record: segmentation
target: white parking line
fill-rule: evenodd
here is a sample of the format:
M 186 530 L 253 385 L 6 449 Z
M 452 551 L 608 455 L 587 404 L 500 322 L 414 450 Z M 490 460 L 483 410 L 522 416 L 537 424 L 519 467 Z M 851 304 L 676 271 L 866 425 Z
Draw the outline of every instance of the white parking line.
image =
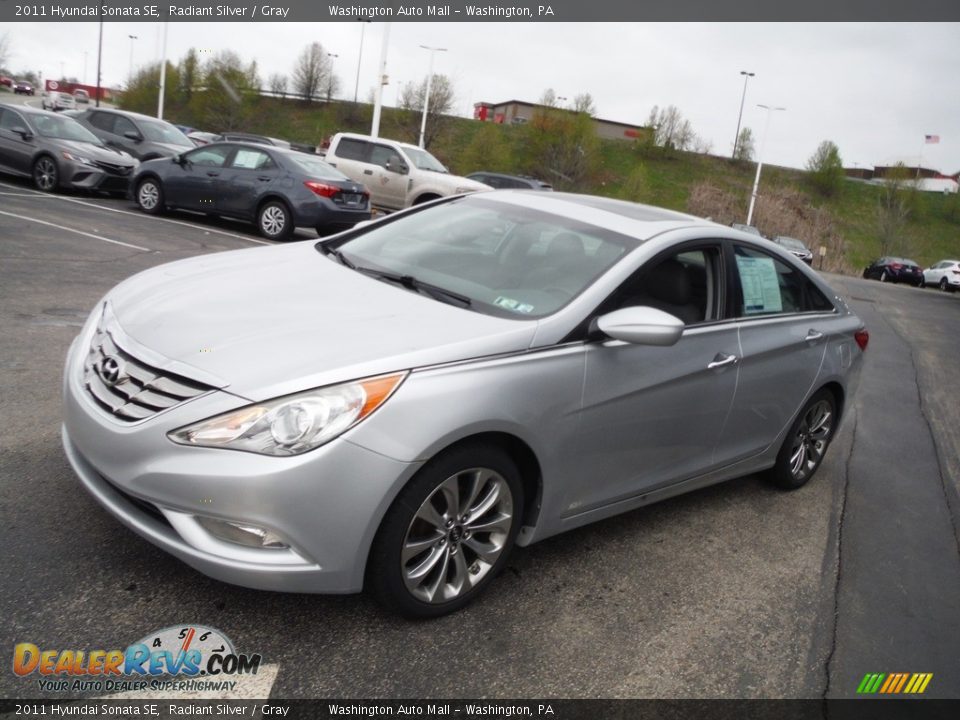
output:
M 4 211 L 0 211 L 0 215 L 10 216 L 15 218 L 48 226 L 64 231 L 69 232 L 110 243 L 146 252 L 154 252 L 150 249 L 120 241 L 107 238 L 53 223 Z
M 0 192 L 0 196 L 23 197 L 32 197 L 36 195 L 34 194 L 20 193 Z
M 207 232 L 234 238 L 262 245 L 272 245 L 272 243 L 213 228 L 206 227 L 168 218 L 154 216 L 115 208 L 74 198 L 37 192 L 33 192 L 32 195 L 23 195 L 27 197 L 40 197 L 74 203 L 106 211 L 133 216 L 144 219 L 164 222 L 202 230 Z M 0 182 L 0 187 L 19 188 Z
M 279 664 L 267 664 L 260 667 L 256 675 L 228 676 L 230 680 L 222 681 L 226 689 L 214 690 L 172 691 L 166 690 L 134 690 L 96 698 L 102 700 L 149 700 L 153 699 L 168 700 L 217 700 L 221 699 L 242 700 L 268 699 L 279 670 Z M 210 682 L 210 675 L 203 679 Z M 185 679 L 178 676 L 177 681 Z

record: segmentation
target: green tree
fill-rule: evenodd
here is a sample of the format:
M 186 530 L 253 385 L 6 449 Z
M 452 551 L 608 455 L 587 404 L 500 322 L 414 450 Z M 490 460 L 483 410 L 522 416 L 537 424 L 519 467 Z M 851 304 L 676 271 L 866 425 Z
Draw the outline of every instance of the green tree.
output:
M 483 122 L 466 145 L 456 162 L 455 170 L 462 174 L 483 170 L 510 173 L 516 171 L 514 163 L 514 154 L 508 137 L 509 131 L 513 129 L 489 122 Z
M 523 126 L 524 170 L 562 189 L 574 189 L 579 187 L 595 169 L 599 160 L 600 145 L 592 120 L 588 114 L 545 106 L 536 109 L 529 123 Z
M 332 61 L 321 43 L 313 42 L 306 47 L 297 59 L 292 76 L 293 90 L 307 100 L 320 96 L 330 85 L 332 73 Z
M 906 222 L 910 214 L 910 193 L 912 185 L 911 170 L 900 162 L 883 177 L 883 183 L 876 212 L 877 234 L 880 244 L 880 256 L 897 252 L 907 255 L 908 245 L 905 235 Z
M 140 66 L 129 82 L 127 89 L 120 97 L 119 105 L 122 109 L 154 116 L 158 106 L 160 79 L 160 62 Z M 166 89 L 164 101 L 166 117 L 183 118 L 184 105 L 179 95 L 180 77 L 178 67 L 168 62 L 165 81 Z
M 255 61 L 245 65 L 237 53 L 227 50 L 219 52 L 204 66 L 203 81 L 204 92 L 195 93 L 190 102 L 191 115 L 199 126 L 218 132 L 243 129 L 251 116 L 258 101 L 260 81 Z
M 199 62 L 197 53 L 195 49 L 191 48 L 178 67 L 180 81 L 178 88 L 181 96 L 184 102 L 189 102 L 198 84 L 200 72 Z
M 734 160 L 749 162 L 753 160 L 755 151 L 755 143 L 752 130 L 748 127 L 743 127 L 737 141 L 736 148 L 734 154 Z
M 436 138 L 449 124 L 449 114 L 453 107 L 455 99 L 455 89 L 451 80 L 444 74 L 434 74 L 430 83 L 430 92 L 427 111 L 427 121 L 424 134 L 424 147 L 429 148 Z M 408 83 L 402 88 L 399 105 L 403 112 L 398 115 L 398 120 L 409 136 L 419 138 L 419 133 L 426 94 L 427 77 L 418 83 Z
M 813 188 L 824 197 L 834 197 L 841 191 L 845 177 L 838 146 L 830 140 L 824 140 L 818 147 L 814 154 L 809 158 L 806 167 L 809 174 L 808 179 Z

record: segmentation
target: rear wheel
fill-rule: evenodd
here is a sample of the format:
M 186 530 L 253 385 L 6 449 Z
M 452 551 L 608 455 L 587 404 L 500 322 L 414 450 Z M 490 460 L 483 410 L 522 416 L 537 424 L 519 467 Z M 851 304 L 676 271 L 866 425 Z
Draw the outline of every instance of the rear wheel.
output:
M 883 271 L 882 271 L 879 278 L 880 282 L 885 282 L 890 278 L 885 270 Z
M 289 237 L 293 230 L 291 214 L 286 205 L 279 201 L 275 200 L 268 202 L 261 207 L 257 217 L 257 225 L 260 232 L 264 237 L 273 240 L 283 240 Z
M 367 587 L 378 600 L 390 609 L 412 618 L 436 617 L 458 610 L 483 592 L 505 565 L 521 524 L 523 501 L 519 470 L 506 452 L 494 445 L 476 444 L 451 449 L 428 462 L 400 493 L 385 517 L 372 546 L 367 571 Z
M 940 282 L 939 285 L 941 291 L 947 291 L 948 289 L 948 281 L 946 277 L 943 277 Z
M 151 177 L 143 179 L 137 186 L 136 199 L 139 208 L 144 212 L 151 214 L 158 214 L 163 211 L 164 203 L 164 197 L 162 187 L 159 181 Z
M 51 157 L 44 155 L 37 159 L 34 164 L 33 171 L 33 179 L 36 188 L 43 192 L 53 192 L 59 185 L 59 173 L 56 162 Z
M 775 466 L 768 472 L 768 479 L 779 487 L 786 489 L 797 489 L 806 484 L 817 470 L 833 437 L 837 424 L 836 401 L 832 392 L 824 388 L 816 393 L 803 408 L 789 431 L 778 455 Z

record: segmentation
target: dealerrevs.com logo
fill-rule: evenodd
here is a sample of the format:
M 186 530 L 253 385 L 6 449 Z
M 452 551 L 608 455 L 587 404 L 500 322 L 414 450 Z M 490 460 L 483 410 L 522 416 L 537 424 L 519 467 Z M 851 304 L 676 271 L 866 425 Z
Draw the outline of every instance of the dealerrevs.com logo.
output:
M 236 683 L 228 678 L 244 675 L 255 675 L 260 668 L 261 654 L 238 654 L 229 638 L 218 630 L 200 625 L 184 625 L 169 627 L 148 635 L 125 649 L 60 650 L 56 649 L 42 649 L 36 644 L 25 642 L 14 645 L 13 672 L 20 677 L 37 676 L 39 690 L 46 692 L 121 692 L 146 689 L 171 691 L 232 690 Z

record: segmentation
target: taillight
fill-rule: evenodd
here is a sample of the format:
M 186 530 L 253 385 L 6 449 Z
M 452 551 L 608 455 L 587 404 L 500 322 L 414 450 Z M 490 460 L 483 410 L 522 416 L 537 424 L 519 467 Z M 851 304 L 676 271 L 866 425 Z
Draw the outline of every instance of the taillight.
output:
M 869 340 L 869 334 L 865 327 L 855 332 L 854 336 L 855 340 L 861 351 L 865 351 L 867 347 Z
M 953 274 L 960 275 L 960 269 L 955 269 L 951 271 Z
M 316 181 L 309 180 L 304 182 L 304 185 L 314 193 L 322 197 L 331 198 L 340 192 L 340 188 Z
M 897 263 L 891 263 L 889 267 L 893 270 L 897 270 L 901 268 L 901 264 Z

